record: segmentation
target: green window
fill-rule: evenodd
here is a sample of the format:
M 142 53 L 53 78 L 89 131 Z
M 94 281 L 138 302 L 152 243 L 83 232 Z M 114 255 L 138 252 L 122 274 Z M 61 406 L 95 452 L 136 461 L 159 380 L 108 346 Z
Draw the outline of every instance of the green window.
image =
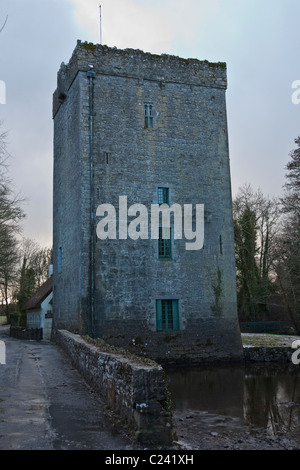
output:
M 144 105 L 145 121 L 145 128 L 153 128 L 153 112 L 152 105 Z
M 159 205 L 164 204 L 164 203 L 169 205 L 169 188 L 165 187 L 159 187 L 158 190 L 158 203 Z
M 159 227 L 158 251 L 159 258 L 172 258 L 172 251 L 171 236 L 172 228 L 167 228 Z
M 178 300 L 169 299 L 165 300 L 156 300 L 156 313 L 157 327 L 157 331 L 174 331 L 179 330 L 179 319 L 178 304 Z
M 171 238 L 172 228 L 169 229 L 161 227 L 159 229 L 159 233 L 158 248 L 159 258 L 172 258 L 172 249 Z M 158 187 L 158 205 L 165 204 L 169 205 L 169 187 Z

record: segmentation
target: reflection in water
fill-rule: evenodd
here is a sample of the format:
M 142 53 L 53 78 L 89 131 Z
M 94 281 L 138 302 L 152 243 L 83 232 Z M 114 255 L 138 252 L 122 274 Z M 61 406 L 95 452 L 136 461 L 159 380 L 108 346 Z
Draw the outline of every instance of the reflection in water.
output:
M 178 411 L 193 410 L 198 410 L 215 415 L 229 416 L 241 420 L 243 424 L 252 428 L 263 428 L 275 435 L 279 432 L 299 430 L 300 424 L 300 367 L 292 364 L 271 364 L 267 365 L 253 364 L 246 365 L 214 366 L 205 366 L 193 368 L 168 369 L 166 373 L 171 392 Z

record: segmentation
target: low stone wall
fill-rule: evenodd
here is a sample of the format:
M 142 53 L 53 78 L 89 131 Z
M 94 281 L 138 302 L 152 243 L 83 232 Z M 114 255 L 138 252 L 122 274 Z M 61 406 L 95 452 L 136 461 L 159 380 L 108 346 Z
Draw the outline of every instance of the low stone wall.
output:
M 261 322 L 240 322 L 240 329 L 242 333 L 270 334 L 285 335 L 291 335 L 295 334 L 295 327 L 291 322 L 287 321 L 263 321 Z
M 291 357 L 294 350 L 289 347 L 244 347 L 244 354 L 245 362 L 261 362 L 268 363 L 272 362 L 283 363 L 291 363 Z
M 11 336 L 18 339 L 27 340 L 42 340 L 43 338 L 43 329 L 41 328 L 25 328 L 13 326 L 11 326 L 10 329 L 10 336 Z
M 66 351 L 72 362 L 84 378 L 105 401 L 110 408 L 134 427 L 137 440 L 145 444 L 150 443 L 168 446 L 172 444 L 173 437 L 172 414 L 170 410 L 167 387 L 166 386 L 164 372 L 161 366 L 143 364 L 143 361 L 138 359 L 134 362 L 126 357 L 118 354 L 104 352 L 99 348 L 87 342 L 80 336 L 64 330 L 57 330 L 55 339 L 60 347 Z

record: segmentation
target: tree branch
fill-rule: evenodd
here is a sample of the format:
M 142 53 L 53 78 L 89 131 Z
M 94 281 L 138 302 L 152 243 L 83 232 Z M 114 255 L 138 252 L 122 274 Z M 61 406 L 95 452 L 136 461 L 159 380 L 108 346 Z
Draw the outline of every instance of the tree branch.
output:
M 4 28 L 6 24 L 8 19 L 8 15 L 7 15 L 4 23 L 0 30 L 0 34 Z

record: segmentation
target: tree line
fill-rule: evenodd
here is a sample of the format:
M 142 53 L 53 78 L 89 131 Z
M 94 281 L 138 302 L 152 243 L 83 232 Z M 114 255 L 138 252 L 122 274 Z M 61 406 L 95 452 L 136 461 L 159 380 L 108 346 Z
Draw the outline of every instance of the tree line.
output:
M 52 263 L 52 249 L 43 247 L 33 240 L 21 238 L 21 222 L 25 216 L 22 206 L 23 201 L 20 195 L 14 193 L 12 180 L 9 175 L 9 156 L 6 143 L 7 134 L 3 131 L 0 135 L 0 300 L 1 311 L 7 315 L 14 315 L 19 321 L 22 317 L 23 307 L 27 301 L 48 277 L 48 265 Z
M 300 136 L 295 139 L 296 148 L 290 152 L 290 159 L 286 167 L 285 183 L 283 189 L 283 195 L 277 198 L 265 196 L 261 190 L 254 191 L 250 185 L 246 185 L 239 189 L 237 196 L 233 199 L 233 208 L 237 280 L 238 311 L 240 320 L 247 321 L 271 320 L 275 319 L 282 320 L 288 319 L 292 322 L 297 333 L 300 333 Z

